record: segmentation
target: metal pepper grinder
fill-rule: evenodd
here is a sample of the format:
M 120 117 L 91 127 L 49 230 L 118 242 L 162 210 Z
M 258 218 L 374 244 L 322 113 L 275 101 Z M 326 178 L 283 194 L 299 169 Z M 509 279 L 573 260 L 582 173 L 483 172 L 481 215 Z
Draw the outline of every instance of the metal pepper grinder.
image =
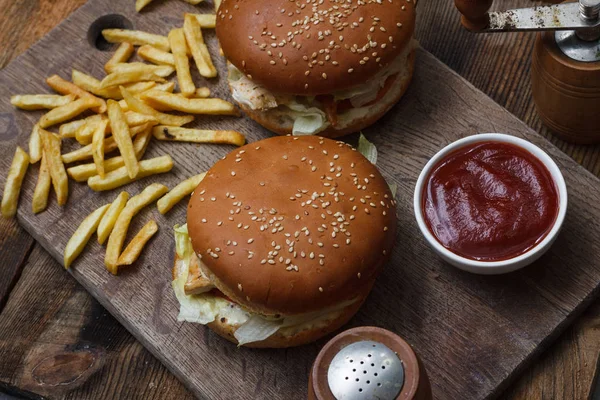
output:
M 572 143 L 583 144 L 600 143 L 600 0 L 583 0 L 553 5 L 519 9 L 497 12 L 488 12 L 494 0 L 455 0 L 455 4 L 462 15 L 461 21 L 464 27 L 471 31 L 481 33 L 528 31 L 538 31 L 532 58 L 532 94 L 538 112 L 543 122 L 561 138 Z
M 384 329 L 373 327 L 358 327 L 343 332 L 332 339 L 322 348 L 312 367 L 309 378 L 308 400 L 369 400 L 373 399 L 386 400 L 432 400 L 431 387 L 424 366 L 411 347 L 403 339 L 391 332 Z

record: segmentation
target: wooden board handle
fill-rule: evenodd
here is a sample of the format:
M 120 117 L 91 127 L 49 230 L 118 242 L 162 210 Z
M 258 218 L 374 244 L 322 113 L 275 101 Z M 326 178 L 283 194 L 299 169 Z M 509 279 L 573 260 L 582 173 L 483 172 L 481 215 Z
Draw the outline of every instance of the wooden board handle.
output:
M 488 20 L 487 13 L 492 4 L 493 0 L 455 0 L 455 5 L 462 15 L 461 20 L 462 23 L 465 28 L 470 31 L 477 31 L 481 30 L 487 26 L 489 21 Z

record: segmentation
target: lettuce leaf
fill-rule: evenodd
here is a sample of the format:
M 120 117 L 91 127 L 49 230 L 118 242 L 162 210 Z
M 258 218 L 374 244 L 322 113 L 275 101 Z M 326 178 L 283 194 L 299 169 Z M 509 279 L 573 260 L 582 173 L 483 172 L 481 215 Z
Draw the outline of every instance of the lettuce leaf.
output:
M 178 257 L 182 259 L 188 258 L 192 254 L 193 250 L 188 234 L 187 224 L 185 224 L 180 226 L 175 224 L 174 230 L 175 234 L 176 250 Z
M 397 184 L 395 182 L 389 183 L 388 181 L 388 185 L 390 189 L 392 196 L 393 200 L 394 199 L 396 198 L 397 188 Z
M 367 140 L 365 136 L 361 133 L 359 138 L 357 150 L 364 156 L 373 164 L 376 164 L 377 160 L 377 149 L 375 145 Z
M 239 346 L 249 343 L 256 342 L 266 339 L 279 330 L 283 323 L 283 319 L 277 320 L 268 320 L 258 315 L 253 315 L 235 331 L 234 336 L 237 340 Z

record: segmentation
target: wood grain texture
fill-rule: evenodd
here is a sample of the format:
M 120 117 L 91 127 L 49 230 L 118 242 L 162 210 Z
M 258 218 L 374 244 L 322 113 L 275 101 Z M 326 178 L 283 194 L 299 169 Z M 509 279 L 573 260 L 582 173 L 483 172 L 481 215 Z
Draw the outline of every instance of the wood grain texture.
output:
M 20 277 L 22 267 L 26 261 L 34 244 L 33 238 L 21 227 L 17 223 L 14 219 L 9 220 L 0 218 L 0 266 L 2 266 L 2 279 L 0 279 L 0 313 L 2 310 L 14 286 Z
M 12 293 L 10 302 L 0 316 L 0 381 L 15 385 L 20 389 L 55 398 L 67 397 L 76 399 L 93 398 L 114 398 L 117 394 L 122 398 L 135 398 L 159 399 L 166 398 L 189 399 L 193 396 L 147 351 L 95 300 L 38 245 L 36 245 L 23 272 L 22 277 Z
M 599 341 L 597 333 L 598 321 L 593 319 L 593 315 L 598 315 L 597 306 L 594 314 L 593 308 L 585 318 L 566 334 L 560 343 L 566 343 L 565 346 L 555 346 L 552 353 L 545 357 L 539 365 L 523 379 L 521 384 L 508 394 L 517 398 L 561 398 L 560 394 L 566 394 L 560 388 L 570 381 L 577 383 L 572 385 L 574 396 L 567 396 L 562 398 L 584 398 L 580 394 L 584 393 L 586 374 L 579 371 L 590 371 L 590 365 L 584 365 L 584 360 L 591 359 Z M 429 31 L 431 36 L 424 35 L 420 31 L 419 36 L 423 43 L 423 39 L 440 40 L 439 47 L 440 52 L 454 51 L 468 63 L 470 59 L 475 59 L 479 62 L 489 57 L 493 57 L 496 62 L 500 52 L 487 52 L 483 55 L 466 46 L 460 51 L 453 47 L 468 38 L 459 30 L 451 33 L 438 29 Z M 421 2 L 420 7 L 428 11 L 420 27 L 442 23 L 446 26 L 451 27 L 456 14 L 449 4 L 441 7 L 436 3 L 430 2 Z M 77 392 L 76 398 L 98 398 L 100 393 L 119 393 L 118 389 L 123 385 L 109 385 L 104 391 L 92 391 L 91 387 L 96 387 L 106 382 L 98 377 L 106 374 L 100 373 L 88 381 L 87 390 Z M 126 374 L 128 370 L 132 381 L 127 384 L 137 385 L 136 394 L 145 397 L 149 391 L 133 377 L 150 374 L 147 370 L 141 371 L 137 368 L 132 368 L 131 364 L 121 367 L 115 367 L 121 375 Z M 494 76 L 507 69 L 509 64 L 497 63 L 495 69 L 486 69 L 480 83 L 483 85 L 487 84 L 485 78 L 487 73 L 488 82 Z M 120 331 L 111 332 L 116 341 L 124 342 L 123 337 L 128 336 L 122 328 Z M 528 63 L 528 56 L 526 51 L 520 51 L 519 55 L 524 61 L 517 66 L 517 71 Z M 517 86 L 512 88 L 514 95 L 521 95 L 526 88 Z M 468 77 L 473 74 L 478 74 L 482 71 L 469 70 L 461 73 Z M 494 95 L 495 91 L 504 91 L 506 87 L 495 87 L 487 93 Z M 115 324 L 111 317 L 106 320 L 101 320 L 103 324 Z M 49 263 L 41 264 L 44 268 L 57 268 Z M 508 49 L 514 43 L 514 39 L 505 43 Z M 528 75 L 519 78 L 528 84 Z M 35 278 L 28 274 L 26 278 L 31 283 Z M 105 364 L 115 365 L 116 359 L 112 359 Z M 33 265 L 40 265 L 39 261 L 32 259 Z M 573 372 L 571 366 L 578 367 L 577 373 Z M 68 278 L 61 270 L 54 271 Z M 122 353 L 127 353 L 126 347 L 121 347 Z M 530 102 L 530 98 L 524 97 L 523 102 Z M 39 303 L 39 297 L 30 299 Z M 74 325 L 70 328 L 77 331 L 78 327 Z M 162 368 L 155 361 L 156 368 Z M 586 352 L 585 344 L 590 351 Z M 563 361 L 571 361 L 562 365 Z M 94 326 L 99 326 L 97 321 Z M 573 351 L 578 349 L 582 351 Z

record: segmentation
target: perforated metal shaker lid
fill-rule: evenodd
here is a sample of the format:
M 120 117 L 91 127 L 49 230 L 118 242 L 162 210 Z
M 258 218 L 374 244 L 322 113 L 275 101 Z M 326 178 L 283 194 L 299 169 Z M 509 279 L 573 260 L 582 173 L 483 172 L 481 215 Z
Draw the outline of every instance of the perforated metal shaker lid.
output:
M 364 340 L 350 344 L 337 353 L 332 360 L 328 370 L 328 383 L 331 391 L 337 400 L 359 400 L 370 399 L 393 400 L 398 396 L 404 383 L 404 368 L 396 353 L 382 343 L 368 340 Z
M 397 399 L 408 400 L 432 400 L 431 387 L 424 367 L 410 345 L 397 335 L 385 329 L 374 327 L 359 327 L 342 332 L 332 339 L 321 349 L 312 367 L 309 378 L 309 400 L 359 400 L 368 399 L 391 400 Z

